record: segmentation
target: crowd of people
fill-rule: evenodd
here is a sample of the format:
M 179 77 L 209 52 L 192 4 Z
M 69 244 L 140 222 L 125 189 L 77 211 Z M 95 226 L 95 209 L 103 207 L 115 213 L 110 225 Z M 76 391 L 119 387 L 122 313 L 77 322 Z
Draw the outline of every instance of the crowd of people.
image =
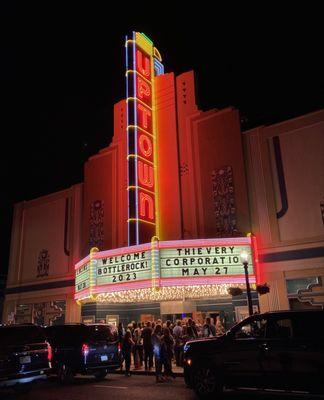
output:
M 130 377 L 131 373 L 130 368 L 133 357 L 134 369 L 142 369 L 144 364 L 145 371 L 151 371 L 154 365 L 155 369 L 156 381 L 161 383 L 176 377 L 171 367 L 174 360 L 177 366 L 182 366 L 183 354 L 183 347 L 188 341 L 200 338 L 219 336 L 226 332 L 219 317 L 217 317 L 214 325 L 212 317 L 206 319 L 204 324 L 196 324 L 193 319 L 183 320 L 177 320 L 175 324 L 168 320 L 164 322 L 160 319 L 153 322 L 132 322 L 125 327 L 120 322 L 118 326 L 118 338 L 121 345 L 122 355 L 122 360 L 121 369 L 125 366 L 125 375 Z

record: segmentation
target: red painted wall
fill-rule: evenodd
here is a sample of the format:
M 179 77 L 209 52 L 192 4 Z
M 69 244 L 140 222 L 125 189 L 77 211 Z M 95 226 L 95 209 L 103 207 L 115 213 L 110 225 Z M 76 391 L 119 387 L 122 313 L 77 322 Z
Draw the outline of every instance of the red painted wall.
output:
M 181 205 L 180 192 L 179 169 L 176 107 L 175 86 L 174 73 L 170 73 L 156 77 L 156 94 L 157 116 L 157 129 L 158 133 L 157 138 L 158 162 L 158 201 L 160 213 L 160 240 L 182 239 L 181 224 Z
M 103 240 L 102 250 L 110 249 L 120 247 L 127 245 L 127 193 L 126 156 L 126 114 L 125 101 L 123 100 L 115 105 L 114 110 L 114 135 L 112 143 L 106 148 L 100 151 L 99 154 L 92 157 L 85 163 L 84 176 L 84 198 L 83 221 L 83 255 L 88 254 L 90 247 L 89 241 L 90 237 L 90 215 L 91 203 L 99 200 L 104 202 L 103 231 Z
M 180 162 L 182 203 L 184 238 L 206 238 L 217 237 L 214 205 L 212 179 L 212 172 L 227 165 L 231 166 L 233 170 L 237 224 L 238 230 L 243 236 L 250 231 L 249 213 L 245 172 L 240 124 L 238 111 L 231 108 L 219 111 L 215 109 L 205 112 L 199 111 L 196 105 L 194 73 L 191 71 L 176 77 L 178 116 L 178 130 L 180 149 Z
M 160 240 L 199 238 L 211 238 L 217 236 L 212 183 L 212 171 L 229 164 L 233 169 L 237 224 L 239 233 L 243 235 L 250 231 L 249 214 L 241 135 L 238 111 L 231 108 L 221 110 L 199 111 L 196 104 L 194 74 L 192 70 L 175 78 L 173 72 L 156 77 L 158 176 L 157 184 L 160 219 Z M 103 234 L 103 250 L 127 246 L 127 220 L 128 216 L 127 193 L 127 179 L 126 102 L 122 100 L 114 106 L 114 136 L 111 144 L 97 155 L 89 159 L 85 165 L 83 225 L 83 256 L 89 252 L 90 212 L 91 203 L 97 200 L 104 201 Z

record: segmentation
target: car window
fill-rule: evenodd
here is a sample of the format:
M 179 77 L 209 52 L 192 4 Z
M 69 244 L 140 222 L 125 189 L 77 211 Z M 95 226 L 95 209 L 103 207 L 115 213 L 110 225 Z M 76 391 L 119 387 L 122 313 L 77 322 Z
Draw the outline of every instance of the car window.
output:
M 51 343 L 67 346 L 72 346 L 76 344 L 81 343 L 84 339 L 85 334 L 84 327 L 80 326 L 68 325 L 64 325 L 60 326 L 53 326 L 46 328 L 46 335 Z
M 266 319 L 255 319 L 257 320 L 249 321 L 248 323 L 241 325 L 240 329 L 236 330 L 234 335 L 236 339 L 253 338 L 261 338 L 265 336 L 265 333 L 267 321 Z
M 324 330 L 320 327 L 324 327 L 324 313 L 313 313 L 298 315 L 294 317 L 292 321 L 293 325 L 293 337 L 299 339 L 317 339 L 324 340 Z
M 41 343 L 45 341 L 45 336 L 42 328 L 35 326 L 14 326 L 10 327 L 6 327 L 0 328 L 0 341 L 1 345 L 17 345 L 35 343 Z
M 280 339 L 293 337 L 292 336 L 292 331 L 293 333 L 292 324 L 292 320 L 289 318 L 274 318 L 269 321 L 269 322 L 267 326 L 266 333 L 266 337 L 269 338 L 280 338 Z
M 116 337 L 109 326 L 99 325 L 91 325 L 87 327 L 89 334 L 90 339 L 94 341 L 99 341 L 103 340 L 114 341 L 116 340 Z

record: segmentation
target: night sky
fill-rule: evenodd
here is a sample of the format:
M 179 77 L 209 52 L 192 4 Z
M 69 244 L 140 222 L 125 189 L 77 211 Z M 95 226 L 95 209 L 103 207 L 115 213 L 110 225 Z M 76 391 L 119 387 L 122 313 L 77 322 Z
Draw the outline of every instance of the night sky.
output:
M 154 3 L 140 3 L 146 10 L 145 15 L 124 2 L 120 8 L 111 9 L 88 2 L 87 7 L 81 7 L 79 1 L 67 8 L 66 2 L 45 2 L 47 6 L 32 6 L 27 2 L 24 9 L 12 5 L 3 7 L 1 15 L 4 32 L 1 47 L 1 95 L 2 99 L 1 136 L 1 242 L 3 253 L 0 274 L 7 270 L 13 203 L 28 200 L 66 188 L 83 180 L 83 165 L 87 158 L 109 144 L 113 133 L 113 104 L 123 98 L 125 90 L 124 71 L 124 35 L 133 30 L 142 31 L 151 38 L 161 53 L 166 72 L 174 71 L 176 75 L 194 68 L 197 78 L 199 107 L 203 109 L 235 106 L 240 110 L 243 129 L 276 122 L 324 108 L 323 39 L 319 10 L 294 9 L 285 15 L 281 10 L 223 10 L 218 7 L 197 9 L 210 2 L 195 2 L 195 9 L 190 10 L 189 3 L 181 2 L 183 8 L 175 9 L 163 2 L 156 4 L 162 10 L 148 13 L 148 7 Z M 259 11 L 259 16 L 251 14 Z

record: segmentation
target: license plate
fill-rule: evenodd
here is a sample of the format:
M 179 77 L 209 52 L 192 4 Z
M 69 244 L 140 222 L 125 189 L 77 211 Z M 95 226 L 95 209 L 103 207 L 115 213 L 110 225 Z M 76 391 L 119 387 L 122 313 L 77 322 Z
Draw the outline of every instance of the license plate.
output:
M 31 357 L 29 356 L 23 356 L 25 357 L 20 357 L 20 364 L 26 364 L 31 363 Z
M 108 356 L 106 355 L 101 355 L 101 361 L 103 362 L 104 361 L 108 361 Z

